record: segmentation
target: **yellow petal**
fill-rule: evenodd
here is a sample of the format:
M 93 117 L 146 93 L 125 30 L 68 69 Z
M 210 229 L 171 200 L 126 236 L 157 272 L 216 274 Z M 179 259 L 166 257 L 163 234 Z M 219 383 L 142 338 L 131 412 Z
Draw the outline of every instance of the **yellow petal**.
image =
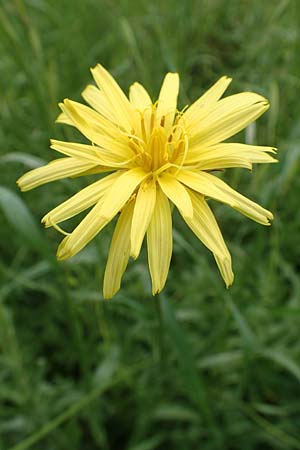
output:
M 148 173 L 143 170 L 144 169 L 138 167 L 138 168 L 131 169 L 125 172 L 119 176 L 108 193 L 105 197 L 100 214 L 103 217 L 109 220 L 119 212 L 125 204 L 140 183 L 147 177 Z
M 75 158 L 71 158 L 70 157 L 57 159 L 52 161 L 46 165 L 30 171 L 25 174 L 18 179 L 17 183 L 19 187 L 22 191 L 27 191 L 43 184 L 64 178 L 71 177 L 75 175 L 79 174 L 96 166 L 95 162 L 88 161 L 84 161 L 81 159 Z
M 108 299 L 114 296 L 116 292 L 120 289 L 121 280 L 127 266 L 130 252 L 130 231 L 134 205 L 133 201 L 123 208 L 114 231 L 112 239 L 104 276 L 103 289 L 103 294 L 104 298 Z
M 197 122 L 207 115 L 215 104 L 220 98 L 223 94 L 231 82 L 233 80 L 227 76 L 223 76 L 209 89 L 197 100 L 187 109 L 183 115 L 183 119 L 188 127 L 189 123 Z
M 218 178 L 208 173 L 189 170 L 179 171 L 177 176 L 178 180 L 189 187 L 205 196 L 213 198 L 228 205 L 255 221 L 264 225 L 269 225 L 273 217 L 272 213 L 240 194 Z
M 201 121 L 197 121 L 189 126 L 188 132 L 190 148 L 197 145 L 207 146 L 222 142 L 240 131 L 263 114 L 269 107 L 268 101 L 263 97 L 254 93 L 242 93 L 230 96 L 217 102 L 213 110 Z
M 232 168 L 236 167 L 245 168 L 251 170 L 252 168 L 252 163 L 246 157 L 234 155 L 230 157 L 219 156 L 212 159 L 202 161 L 197 164 L 197 168 L 201 170 L 207 170 L 209 171 L 214 170 L 218 170 L 228 168 Z
M 161 88 L 157 104 L 156 117 L 156 125 L 162 124 L 166 130 L 167 134 L 171 131 L 177 106 L 177 100 L 179 88 L 179 77 L 177 73 L 168 73 L 165 77 Z
M 225 243 L 215 218 L 212 212 L 203 196 L 189 190 L 189 194 L 193 205 L 194 215 L 192 219 L 183 217 L 185 221 L 198 238 L 198 239 L 202 241 L 205 246 L 221 259 L 225 259 L 228 258 L 228 250 Z
M 193 217 L 193 208 L 192 204 L 191 199 L 185 187 L 181 183 L 177 181 L 175 177 L 165 172 L 162 176 L 158 177 L 158 181 L 160 186 L 163 191 L 167 196 L 176 206 L 184 217 L 191 218 Z
M 113 171 L 113 169 L 109 167 L 97 166 L 96 166 L 92 168 L 79 173 L 79 174 L 74 175 L 70 178 L 76 178 L 91 175 L 106 173 L 110 171 Z
M 50 140 L 51 146 L 49 147 L 63 154 L 68 156 L 77 158 L 85 161 L 89 161 L 93 163 L 98 164 L 104 165 L 100 158 L 100 153 L 96 146 L 87 145 L 76 143 L 60 141 L 54 140 Z
M 130 101 L 134 108 L 135 108 L 142 112 L 146 109 L 149 108 L 152 104 L 151 98 L 145 88 L 140 84 L 136 82 L 130 86 L 129 96 L 130 100 Z
M 114 111 L 104 95 L 102 91 L 99 90 L 96 86 L 92 85 L 88 85 L 81 94 L 84 99 L 90 106 L 107 119 L 112 122 L 117 122 L 117 120 Z
M 134 128 L 133 117 L 133 109 L 128 99 L 110 73 L 103 68 L 99 63 L 98 65 L 91 70 L 93 76 L 98 86 L 105 97 L 110 106 L 113 111 L 119 125 L 129 132 Z
M 152 283 L 152 294 L 154 295 L 160 292 L 164 287 L 167 277 L 169 269 L 172 252 L 172 219 L 169 201 L 166 195 L 158 188 L 155 207 L 149 226 L 147 233 L 148 262 Z
M 135 156 L 131 149 L 115 145 L 115 141 L 112 141 L 112 146 L 108 149 L 107 149 L 93 145 L 88 145 L 63 141 L 51 140 L 51 148 L 65 155 L 93 162 L 99 165 L 118 168 L 125 168 L 130 167 Z M 103 138 L 103 144 L 105 140 L 108 148 L 110 145 L 110 139 Z
M 194 211 L 194 215 L 192 220 L 184 218 L 185 221 L 198 238 L 202 241 L 205 246 L 213 252 L 216 261 L 222 277 L 224 280 L 227 288 L 233 283 L 234 277 L 232 267 L 231 256 L 225 243 L 219 227 L 213 214 L 203 196 L 189 190 L 193 205 Z
M 103 200 L 102 197 L 98 202 L 93 208 L 73 231 L 72 233 L 62 240 L 58 248 L 57 253 L 57 258 L 60 260 L 64 260 L 73 256 L 79 252 L 83 248 L 104 228 L 109 221 L 102 217 L 101 217 L 99 213 L 101 209 Z
M 156 198 L 156 182 L 152 179 L 149 181 L 147 181 L 142 184 L 138 191 L 135 203 L 131 231 L 131 248 L 130 252 L 132 257 L 135 259 L 138 257 L 144 237 L 150 222 L 153 212 L 155 204 Z
M 114 124 L 92 109 L 91 108 L 80 103 L 65 99 L 64 103 L 60 103 L 59 105 L 63 112 L 67 115 L 78 130 L 92 142 L 100 146 L 103 146 L 103 138 L 108 137 L 114 139 L 118 138 L 118 141 L 125 141 L 126 137 L 122 135 L 118 128 Z
M 71 119 L 66 113 L 62 112 L 58 115 L 58 116 L 55 122 L 58 123 L 66 124 L 68 125 L 75 126 L 75 125 Z
M 203 147 L 201 146 L 192 148 L 188 153 L 185 160 L 185 165 L 197 165 L 202 170 L 211 170 L 232 167 L 251 167 L 253 163 L 273 163 L 278 161 L 268 153 L 276 153 L 276 149 L 269 147 L 258 146 L 235 143 L 222 143 L 207 147 Z M 178 159 L 180 162 L 180 154 Z
M 47 227 L 57 224 L 70 218 L 76 215 L 97 203 L 105 194 L 119 175 L 118 173 L 113 173 L 81 190 L 70 198 L 53 209 L 43 217 L 42 222 Z
M 223 259 L 219 258 L 216 254 L 214 254 L 215 260 L 217 264 L 222 277 L 225 283 L 227 288 L 229 288 L 232 284 L 234 280 L 234 274 L 232 270 L 231 257 L 229 251 L 228 254 L 227 258 Z

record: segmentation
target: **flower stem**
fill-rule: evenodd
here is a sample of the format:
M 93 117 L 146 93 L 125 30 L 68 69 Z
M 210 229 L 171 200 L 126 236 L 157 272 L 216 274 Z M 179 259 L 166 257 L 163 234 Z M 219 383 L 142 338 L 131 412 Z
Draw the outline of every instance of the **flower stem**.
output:
M 165 369 L 166 358 L 165 349 L 165 341 L 164 324 L 162 310 L 161 297 L 158 293 L 158 295 L 156 295 L 154 299 L 157 318 L 157 328 L 156 326 L 157 332 L 157 343 L 160 366 L 161 366 L 161 371 Z

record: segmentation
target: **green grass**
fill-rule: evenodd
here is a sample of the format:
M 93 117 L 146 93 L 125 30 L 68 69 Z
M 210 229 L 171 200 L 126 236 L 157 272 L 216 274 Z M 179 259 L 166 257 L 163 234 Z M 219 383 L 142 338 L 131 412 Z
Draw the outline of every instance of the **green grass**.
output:
M 95 450 L 141 450 L 190 449 L 213 450 L 300 449 L 300 325 L 299 235 L 300 83 L 300 6 L 297 0 L 271 2 L 223 0 L 148 1 L 68 0 L 2 0 L 0 8 L 0 158 L 1 171 L 0 204 L 1 255 L 0 272 L 0 450 Z M 142 81 L 155 98 L 166 70 L 179 71 L 181 78 L 181 107 L 195 99 L 222 74 L 235 78 L 229 93 L 251 89 L 270 98 L 271 108 L 255 126 L 255 143 L 279 146 L 279 164 L 255 168 L 252 173 L 242 170 L 226 171 L 224 180 L 273 211 L 276 218 L 271 228 L 260 226 L 226 207 L 211 202 L 233 256 L 236 283 L 227 292 L 211 255 L 174 214 L 174 254 L 166 288 L 161 299 L 151 298 L 145 251 L 138 261 L 129 265 L 119 294 L 110 303 L 102 300 L 101 285 L 112 228 L 106 230 L 78 256 L 64 263 L 57 263 L 54 256 L 60 237 L 57 232 L 42 229 L 39 220 L 46 212 L 87 182 L 81 179 L 58 182 L 24 194 L 17 190 L 15 180 L 27 170 L 53 158 L 49 138 L 72 139 L 76 132 L 54 123 L 58 111 L 57 102 L 66 97 L 79 100 L 81 91 L 91 79 L 88 69 L 99 61 L 111 71 L 126 91 L 134 80 Z

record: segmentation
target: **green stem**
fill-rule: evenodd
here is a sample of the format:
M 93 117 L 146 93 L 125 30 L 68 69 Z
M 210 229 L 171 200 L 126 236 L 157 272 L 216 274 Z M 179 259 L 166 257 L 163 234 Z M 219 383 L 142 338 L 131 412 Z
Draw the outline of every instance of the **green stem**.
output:
M 162 371 L 165 367 L 165 344 L 164 329 L 164 325 L 162 312 L 162 308 L 160 295 L 156 295 L 154 299 L 157 318 L 157 341 L 158 351 L 160 364 Z

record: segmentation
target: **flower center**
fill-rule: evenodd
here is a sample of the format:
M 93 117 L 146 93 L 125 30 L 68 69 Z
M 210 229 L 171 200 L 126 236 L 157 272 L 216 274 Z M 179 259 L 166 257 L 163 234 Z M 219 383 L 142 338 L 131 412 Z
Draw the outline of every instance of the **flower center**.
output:
M 186 154 L 188 142 L 184 128 L 178 122 L 180 115 L 175 116 L 174 122 L 172 126 L 166 127 L 166 115 L 159 118 L 156 117 L 156 105 L 150 107 L 143 111 L 137 111 L 136 129 L 129 137 L 130 142 L 129 145 L 136 155 L 135 161 L 137 166 L 143 167 L 147 171 L 158 174 L 166 170 L 172 166 L 179 167 L 183 164 Z

